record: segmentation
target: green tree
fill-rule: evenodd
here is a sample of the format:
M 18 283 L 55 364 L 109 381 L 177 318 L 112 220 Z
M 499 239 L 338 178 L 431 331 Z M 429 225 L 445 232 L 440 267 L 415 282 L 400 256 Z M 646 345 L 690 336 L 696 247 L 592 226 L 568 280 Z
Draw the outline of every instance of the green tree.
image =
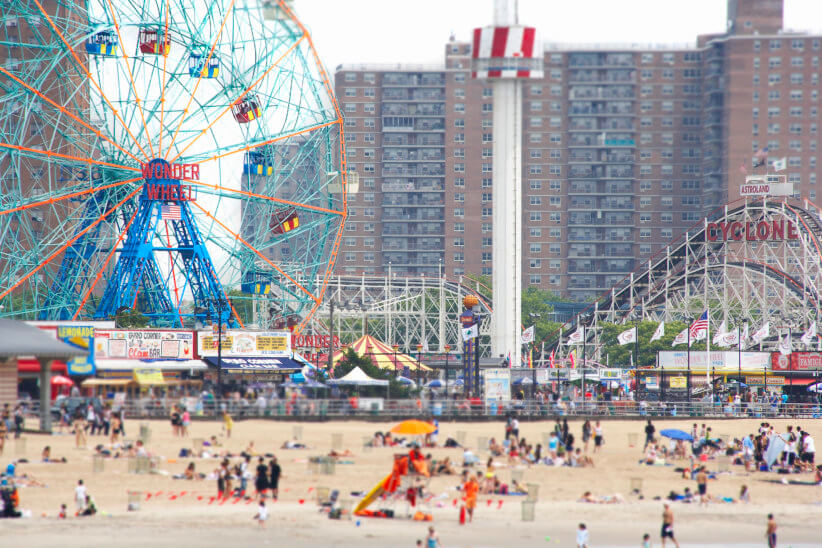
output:
M 526 328 L 531 325 L 535 325 L 535 336 L 534 340 L 538 343 L 559 328 L 560 324 L 550 320 L 554 308 L 551 302 L 570 302 L 552 292 L 540 289 L 534 286 L 530 286 L 522 292 L 521 311 L 522 309 L 522 320 Z
M 342 358 L 338 361 L 334 371 L 334 377 L 339 378 L 343 377 L 356 367 L 358 367 L 371 378 L 389 381 L 389 391 L 392 397 L 408 397 L 412 392 L 407 385 L 396 381 L 394 376 L 391 371 L 378 368 L 369 356 L 360 356 L 350 347 L 345 350 Z M 371 395 L 380 396 L 384 396 L 384 389 L 380 387 L 367 387 L 359 390 Z
M 119 328 L 143 328 L 148 327 L 150 322 L 149 318 L 140 312 L 132 309 L 122 309 L 115 316 L 115 325 Z

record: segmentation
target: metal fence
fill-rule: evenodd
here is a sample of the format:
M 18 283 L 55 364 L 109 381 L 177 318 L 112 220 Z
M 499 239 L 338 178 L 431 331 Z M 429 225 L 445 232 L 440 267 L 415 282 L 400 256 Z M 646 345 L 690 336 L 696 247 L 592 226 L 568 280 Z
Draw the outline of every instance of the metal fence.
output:
M 542 403 L 531 400 L 516 400 L 483 402 L 467 400 L 432 400 L 361 398 L 357 400 L 341 399 L 300 399 L 295 401 L 279 399 L 261 401 L 235 400 L 204 400 L 197 398 L 145 398 L 128 400 L 122 407 L 127 418 L 168 418 L 173 405 L 184 405 L 193 418 L 219 419 L 226 410 L 234 419 L 251 418 L 287 418 L 291 419 L 395 417 L 416 416 L 431 416 L 447 419 L 492 418 L 515 414 L 521 418 L 550 419 L 561 417 L 671 417 L 762 418 L 788 417 L 805 418 L 822 418 L 822 405 L 802 403 L 775 404 L 763 403 L 738 404 L 695 402 L 639 402 L 631 401 Z M 26 401 L 26 414 L 32 417 L 39 415 L 39 402 Z M 56 408 L 51 409 L 56 424 L 57 417 Z

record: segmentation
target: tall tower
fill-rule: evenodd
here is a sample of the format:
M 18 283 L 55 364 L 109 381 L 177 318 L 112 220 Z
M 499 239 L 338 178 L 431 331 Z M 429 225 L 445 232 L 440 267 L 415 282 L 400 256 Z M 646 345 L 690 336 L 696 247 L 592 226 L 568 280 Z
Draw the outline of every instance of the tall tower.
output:
M 510 367 L 520 366 L 521 342 L 521 313 L 522 177 L 521 173 L 522 143 L 522 80 L 530 78 L 543 78 L 542 48 L 537 41 L 535 28 L 518 25 L 517 0 L 494 0 L 494 26 L 474 29 L 472 78 L 489 80 L 493 89 L 493 299 L 494 312 L 491 343 L 493 356 L 510 357 Z

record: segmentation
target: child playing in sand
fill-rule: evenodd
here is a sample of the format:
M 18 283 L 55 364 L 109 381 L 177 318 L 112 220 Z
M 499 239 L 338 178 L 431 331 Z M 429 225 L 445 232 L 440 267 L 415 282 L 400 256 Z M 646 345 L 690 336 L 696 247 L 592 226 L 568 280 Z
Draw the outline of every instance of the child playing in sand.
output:
M 266 515 L 268 514 L 267 509 L 263 500 L 260 500 L 258 508 L 258 512 L 254 518 L 259 524 L 260 528 L 265 528 L 265 522 L 268 516 Z
M 233 419 L 226 410 L 223 414 L 224 426 L 226 437 L 229 438 L 231 437 L 231 433 L 233 426 Z
M 426 538 L 426 548 L 437 548 L 441 546 L 438 535 L 436 533 L 433 526 L 429 526 L 428 531 L 428 535 Z
M 585 523 L 580 523 L 577 533 L 577 537 L 576 541 L 577 545 L 577 548 L 588 548 L 589 536 Z

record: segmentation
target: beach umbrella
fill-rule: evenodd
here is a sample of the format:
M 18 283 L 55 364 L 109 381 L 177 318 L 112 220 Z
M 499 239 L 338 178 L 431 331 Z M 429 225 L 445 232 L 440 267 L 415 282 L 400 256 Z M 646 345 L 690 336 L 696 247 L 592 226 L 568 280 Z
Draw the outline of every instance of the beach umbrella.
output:
M 443 382 L 437 379 L 435 379 L 426 384 L 425 386 L 429 388 L 440 388 L 444 386 Z
M 674 440 L 693 441 L 693 437 L 688 433 L 684 431 L 677 429 L 664 429 L 659 433 L 663 436 Z
M 521 378 L 517 380 L 512 384 L 517 385 L 529 385 L 533 384 L 533 380 L 529 377 L 521 377 Z
M 60 375 L 56 375 L 51 378 L 51 384 L 55 386 L 71 386 L 75 384 L 70 378 Z
M 457 379 L 453 384 L 456 386 L 464 386 L 464 381 L 461 377 L 460 379 Z
M 437 429 L 433 424 L 413 419 L 411 420 L 407 420 L 400 423 L 391 428 L 390 432 L 395 434 L 408 435 L 424 435 L 432 433 Z

